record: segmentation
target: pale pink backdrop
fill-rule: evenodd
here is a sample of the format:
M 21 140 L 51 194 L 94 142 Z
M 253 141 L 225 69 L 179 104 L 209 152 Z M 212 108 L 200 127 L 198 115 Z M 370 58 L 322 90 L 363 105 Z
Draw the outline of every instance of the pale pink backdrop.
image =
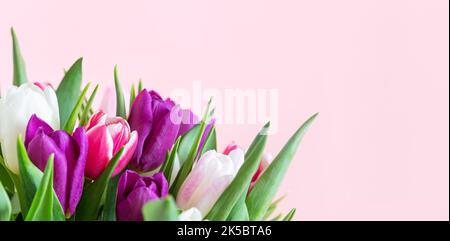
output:
M 281 211 L 286 212 L 292 207 L 297 207 L 297 220 L 449 220 L 449 37 L 448 24 L 449 16 L 447 0 L 327 1 L 221 1 L 217 0 L 191 1 L 15 1 L 0 1 L 0 77 L 2 90 L 12 81 L 10 26 L 14 26 L 19 37 L 30 79 L 58 83 L 64 70 L 78 57 L 84 56 L 84 80 L 112 86 L 112 72 L 114 64 L 119 64 L 121 78 L 127 90 L 132 81 L 142 78 L 146 86 L 158 90 L 165 95 L 175 88 L 191 88 L 193 80 L 201 80 L 204 86 L 210 88 L 278 88 L 280 92 L 279 132 L 269 138 L 268 149 L 275 154 L 301 122 L 318 110 L 321 114 L 303 141 L 282 185 L 280 194 L 289 193 L 281 206 Z M 220 147 L 232 140 L 246 147 L 260 127 L 255 125 L 219 125 Z

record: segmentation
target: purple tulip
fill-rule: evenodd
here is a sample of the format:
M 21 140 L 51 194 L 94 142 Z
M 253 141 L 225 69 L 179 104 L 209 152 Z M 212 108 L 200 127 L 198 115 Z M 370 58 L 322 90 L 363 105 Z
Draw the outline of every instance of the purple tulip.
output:
M 119 180 L 117 194 L 116 216 L 119 221 L 143 221 L 142 206 L 149 201 L 166 197 L 168 194 L 168 182 L 162 173 L 157 173 L 152 176 L 141 176 L 137 173 L 128 169 L 122 175 Z
M 77 128 L 71 137 L 67 132 L 60 130 L 54 131 L 47 123 L 36 116 L 32 115 L 27 125 L 26 132 L 25 144 L 30 159 L 40 170 L 44 171 L 49 156 L 54 153 L 54 189 L 64 211 L 69 216 L 73 214 L 80 199 L 82 194 L 85 168 L 88 145 L 86 134 L 83 128 Z
M 129 122 L 132 131 L 136 130 L 138 133 L 138 142 L 136 150 L 130 162 L 135 169 L 145 172 L 153 170 L 159 167 L 164 161 L 167 153 L 173 145 L 178 137 L 186 132 L 194 126 L 198 121 L 196 116 L 189 110 L 182 109 L 170 99 L 163 100 L 157 92 L 144 90 L 139 93 L 134 101 L 130 111 Z

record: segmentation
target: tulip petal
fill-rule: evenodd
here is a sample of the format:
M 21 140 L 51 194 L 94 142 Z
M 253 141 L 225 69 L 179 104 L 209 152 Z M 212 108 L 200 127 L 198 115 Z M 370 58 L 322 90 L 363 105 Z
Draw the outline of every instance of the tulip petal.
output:
M 191 208 L 195 200 L 195 193 L 203 193 L 198 189 L 202 189 L 202 185 L 208 183 L 208 177 L 214 177 L 219 167 L 219 163 L 217 162 L 215 157 L 216 153 L 214 150 L 212 150 L 205 153 L 200 159 L 197 163 L 194 163 L 193 169 L 186 178 L 179 190 L 176 201 L 178 206 L 183 209 Z
M 146 187 L 139 187 L 139 188 L 132 190 L 130 194 L 128 195 L 127 199 L 119 203 L 117 207 L 117 216 L 118 220 L 123 221 L 139 221 L 143 220 L 142 212 L 142 208 L 144 204 L 151 200 L 155 199 L 159 199 L 156 193 L 153 192 Z
M 163 100 L 159 94 L 153 90 L 148 91 L 144 88 L 136 98 L 131 108 L 129 120 L 131 129 L 137 131 L 139 135 L 138 144 L 134 155 L 131 162 L 132 166 L 136 169 L 145 172 L 152 171 L 161 165 L 164 161 L 168 150 L 172 147 L 175 142 L 176 138 L 183 134 L 188 130 L 192 128 L 197 121 L 197 117 L 189 110 L 183 110 L 173 102 L 170 98 Z M 178 120 L 171 120 L 175 115 Z
M 272 155 L 269 153 L 264 153 L 258 168 L 256 172 L 252 178 L 252 183 L 257 181 L 262 174 L 269 165 L 269 164 L 273 159 Z
M 113 117 L 111 118 L 107 118 L 105 123 L 112 138 L 114 143 L 113 152 L 114 154 L 122 148 L 128 141 L 130 137 L 130 128 L 128 124 L 123 118 L 117 117 Z
M 158 173 L 152 176 L 142 177 L 137 173 L 133 171 L 128 170 L 120 177 L 117 192 L 117 207 L 116 205 L 117 220 L 123 220 L 138 221 L 143 220 L 142 211 L 142 206 L 149 201 L 167 196 L 168 189 L 168 185 L 167 181 L 162 173 Z
M 238 148 L 230 152 L 228 156 L 217 152 L 213 150 L 208 151 L 203 154 L 198 162 L 194 165 L 192 170 L 189 174 L 180 188 L 177 197 L 177 204 L 180 208 L 185 209 L 195 207 L 199 209 L 202 214 L 207 215 L 210 210 L 223 192 L 229 186 L 240 167 L 244 161 L 244 152 Z
M 37 132 L 35 137 L 31 140 L 28 146 L 27 151 L 31 160 L 41 171 L 45 170 L 46 165 L 49 157 L 54 152 L 54 189 L 64 211 L 67 207 L 66 201 L 67 193 L 66 195 L 67 175 L 67 161 L 64 152 L 59 148 L 57 143 L 51 137 L 47 136 L 41 127 Z
M 244 157 L 245 155 L 242 149 L 238 148 L 230 152 L 229 156 L 233 163 L 234 169 L 234 173 L 236 174 L 239 170 L 239 169 L 242 165 L 244 161 Z
M 88 145 L 87 137 L 83 128 L 78 127 L 73 134 L 72 144 L 74 151 L 74 158 L 67 158 L 68 164 L 68 176 L 67 185 L 69 193 L 68 194 L 68 210 L 72 215 L 75 211 L 76 207 L 80 200 L 83 191 L 84 175 L 85 168 L 87 155 Z M 76 154 L 78 154 L 78 158 L 76 158 Z
M 211 185 L 224 176 L 229 176 L 233 177 L 235 173 L 234 172 L 234 166 L 231 160 L 228 156 L 219 153 L 215 153 L 215 156 L 207 161 L 207 163 L 204 168 L 206 173 L 201 184 L 197 186 L 197 188 L 192 195 L 190 201 L 190 206 L 198 206 L 198 203 L 205 199 L 207 195 L 208 196 L 213 195 L 215 193 L 210 191 L 210 185 Z M 219 190 L 221 190 L 220 194 L 225 189 L 224 188 Z M 204 212 L 204 210 L 200 209 L 205 214 L 208 212 Z M 211 206 L 215 203 L 212 203 L 211 205 Z M 203 204 L 207 206 L 207 204 Z
M 118 185 L 117 198 L 117 202 L 121 202 L 121 201 L 125 200 L 128 195 L 133 189 L 135 184 L 140 178 L 139 174 L 135 172 L 128 170 L 121 175 Z
M 233 176 L 231 175 L 227 175 L 215 179 L 212 183 L 209 183 L 208 187 L 203 193 L 200 198 L 196 199 L 195 206 L 202 214 L 207 215 L 208 213 L 211 209 L 220 196 L 228 186 L 231 182 L 233 180 Z
M 149 90 L 151 91 L 148 91 L 149 96 L 154 100 L 156 101 L 154 103 L 158 103 L 163 101 L 162 97 L 155 91 L 153 90 Z M 143 89 L 143 92 L 147 92 L 147 90 L 145 89 Z M 153 103 L 152 106 L 154 108 L 155 106 Z M 154 109 L 152 110 L 154 111 Z
M 130 161 L 136 149 L 138 142 L 138 133 L 135 131 L 133 131 L 130 136 L 128 143 L 125 144 L 123 153 L 112 175 L 113 176 L 114 176 L 121 172 L 127 165 Z
M 134 154 L 132 158 L 132 162 L 133 166 L 138 167 L 140 166 L 140 161 L 142 154 L 145 141 L 148 137 L 152 128 L 153 120 L 152 98 L 148 92 L 145 89 L 139 93 L 134 102 L 130 111 L 129 122 L 132 131 L 136 130 L 139 134 L 138 139 L 138 143 Z
M 157 185 L 157 192 L 160 197 L 164 197 L 168 195 L 168 183 L 166 179 L 163 174 L 163 173 L 160 172 L 155 174 L 151 177 L 144 177 L 144 180 L 151 179 L 152 182 Z
M 87 137 L 90 148 L 95 148 L 95 151 L 88 151 L 86 164 L 85 175 L 90 178 L 95 180 L 103 171 L 106 167 L 109 161 L 113 156 L 113 142 L 111 137 L 105 125 L 98 125 L 87 131 Z
M 33 114 L 28 122 L 26 130 L 25 139 L 25 147 L 28 147 L 28 145 L 31 140 L 36 134 L 37 130 L 39 129 L 43 130 L 46 135 L 48 135 L 53 132 L 53 130 L 51 126 L 50 126 L 44 121 L 38 117 L 34 114 Z
M 231 143 L 227 146 L 223 152 L 223 154 L 228 155 L 229 155 L 230 152 L 238 148 L 238 146 L 233 142 Z
M 180 125 L 179 123 L 173 123 L 170 117 L 170 113 L 171 109 L 159 103 L 159 107 L 157 109 L 152 129 L 153 130 L 150 134 L 146 141 L 142 155 L 140 165 L 141 169 L 146 171 L 153 170 L 160 166 L 163 162 L 168 151 L 172 146 L 176 140 Z
M 105 124 L 107 116 L 104 112 L 100 110 L 101 111 L 99 111 L 90 117 L 89 121 L 86 128 L 88 130 L 92 128 L 97 125 L 100 125 Z

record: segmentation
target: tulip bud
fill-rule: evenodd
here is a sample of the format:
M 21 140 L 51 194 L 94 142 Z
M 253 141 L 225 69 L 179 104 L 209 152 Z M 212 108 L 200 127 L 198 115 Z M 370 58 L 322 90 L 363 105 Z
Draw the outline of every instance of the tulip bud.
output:
M 256 183 L 267 168 L 272 160 L 273 159 L 271 154 L 269 153 L 264 153 L 261 160 L 257 170 L 253 176 L 251 182 L 248 193 L 251 191 Z
M 61 130 L 54 131 L 49 125 L 35 115 L 33 115 L 29 120 L 26 131 L 25 146 L 30 159 L 40 170 L 44 171 L 47 164 L 48 157 L 54 153 L 54 189 L 64 211 L 69 216 L 74 213 L 82 194 L 84 178 L 84 171 L 86 160 L 88 146 L 86 134 L 83 128 L 77 128 L 72 136 Z
M 120 117 L 107 117 L 101 110 L 91 117 L 87 125 L 87 136 L 90 147 L 88 151 L 85 173 L 86 177 L 94 180 L 100 176 L 114 155 L 124 146 L 124 150 L 116 167 L 113 172 L 113 176 L 116 175 L 123 170 L 130 160 L 137 146 L 137 137 L 138 135 L 136 131 L 130 132 L 130 128 L 126 120 Z
M 166 197 L 168 194 L 168 184 L 166 179 L 162 173 L 157 173 L 152 176 L 141 176 L 137 173 L 128 169 L 121 176 L 118 184 L 117 195 L 116 216 L 118 221 L 139 221 L 143 220 L 142 209 L 145 203 L 149 201 Z
M 148 91 L 144 89 L 139 94 L 134 101 L 130 111 L 129 122 L 132 130 L 136 130 L 139 134 L 137 147 L 132 159 L 131 164 L 134 168 L 140 171 L 145 172 L 151 171 L 159 167 L 164 161 L 167 153 L 173 145 L 178 137 L 193 127 L 197 120 L 190 110 L 184 110 L 175 105 L 173 101 L 169 99 L 163 100 L 159 94 L 154 91 Z
M 192 170 L 185 180 L 180 189 L 177 196 L 177 206 L 184 210 L 194 207 L 200 211 L 202 215 L 206 215 L 223 192 L 228 186 L 234 178 L 244 161 L 244 152 L 239 148 L 230 152 L 229 155 L 225 155 L 212 150 L 205 152 L 194 165 Z
M 18 174 L 17 141 L 18 135 L 24 136 L 27 125 L 30 118 L 34 113 L 54 129 L 59 129 L 59 109 L 56 95 L 53 89 L 47 86 L 43 89 L 32 83 L 26 83 L 19 87 L 13 86 L 10 87 L 5 95 L 0 98 L 0 141 L 3 155 L 6 165 L 13 173 Z

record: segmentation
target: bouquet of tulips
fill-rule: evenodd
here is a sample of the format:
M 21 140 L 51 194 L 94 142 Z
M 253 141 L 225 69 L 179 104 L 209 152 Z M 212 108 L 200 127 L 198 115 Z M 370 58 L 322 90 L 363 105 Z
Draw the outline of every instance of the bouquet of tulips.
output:
M 270 122 L 263 126 L 247 149 L 231 144 L 222 152 L 217 151 L 214 111 L 209 102 L 203 115 L 198 117 L 188 109 L 183 109 L 169 98 L 165 99 L 155 91 L 143 88 L 142 83 L 131 87 L 129 111 L 125 104 L 124 95 L 118 77 L 116 68 L 114 74 L 116 94 L 116 116 L 109 116 L 101 110 L 95 110 L 92 106 L 99 86 L 89 92 L 89 83 L 82 89 L 82 59 L 77 60 L 66 72 L 57 89 L 46 83 L 28 82 L 24 63 L 15 34 L 12 29 L 13 49 L 13 84 L 0 99 L 0 220 L 53 220 L 57 221 L 76 220 L 291 220 L 295 213 L 295 208 L 286 215 L 272 215 L 279 200 L 274 200 L 276 192 L 306 130 L 311 124 L 317 114 L 308 119 L 293 135 L 273 160 L 264 151 Z

